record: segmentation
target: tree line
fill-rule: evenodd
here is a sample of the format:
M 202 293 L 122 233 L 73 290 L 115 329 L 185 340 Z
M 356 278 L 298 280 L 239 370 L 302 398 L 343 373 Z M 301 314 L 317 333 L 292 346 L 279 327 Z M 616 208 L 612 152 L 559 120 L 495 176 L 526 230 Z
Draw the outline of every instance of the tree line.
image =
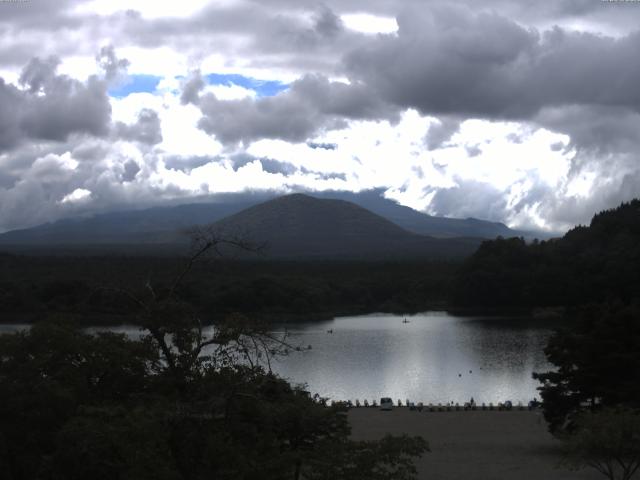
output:
M 242 312 L 254 318 L 295 321 L 377 311 L 396 312 L 413 312 L 442 307 L 447 304 L 452 280 L 458 264 L 446 262 L 313 262 L 262 261 L 257 257 L 251 260 L 206 259 L 196 264 L 177 292 L 198 309 L 205 321 L 212 322 L 234 312 Z M 112 288 L 123 287 L 137 292 L 149 281 L 159 285 L 167 285 L 182 266 L 184 257 L 129 257 L 113 256 L 91 257 L 36 257 L 0 255 L 0 312 L 6 318 L 35 318 L 52 312 L 75 316 L 82 321 L 93 324 L 130 322 L 131 305 L 124 299 L 117 299 Z
M 522 238 L 500 238 L 482 243 L 477 252 L 463 263 L 453 283 L 453 304 L 464 306 L 512 306 L 529 307 L 552 306 L 577 306 L 592 302 L 621 301 L 627 303 L 635 301 L 640 297 L 640 200 L 633 200 L 614 209 L 599 213 L 594 216 L 589 226 L 579 226 L 569 231 L 562 238 L 528 243 Z

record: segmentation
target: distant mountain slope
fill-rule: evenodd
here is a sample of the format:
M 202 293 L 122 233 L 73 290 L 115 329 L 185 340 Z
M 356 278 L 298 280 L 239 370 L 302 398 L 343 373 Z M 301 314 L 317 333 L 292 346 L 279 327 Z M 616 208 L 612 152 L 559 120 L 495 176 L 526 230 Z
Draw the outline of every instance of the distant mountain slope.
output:
M 226 194 L 214 202 L 182 205 L 170 207 L 158 207 L 142 210 L 114 212 L 87 217 L 82 217 L 62 220 L 27 229 L 11 231 L 0 235 L 0 245 L 117 245 L 155 243 L 165 243 L 175 237 L 175 231 L 194 225 L 209 224 L 266 200 L 277 198 L 276 194 L 267 192 L 260 194 Z M 358 193 L 344 192 L 327 192 L 313 193 L 312 196 L 319 198 L 333 198 L 349 201 L 383 217 L 410 232 L 439 238 L 460 237 L 473 237 L 488 238 L 522 236 L 526 238 L 547 238 L 543 233 L 514 231 L 502 224 L 475 219 L 456 219 L 430 216 L 383 198 L 381 190 L 370 190 Z
M 542 239 L 548 239 L 553 235 L 543 232 L 538 232 L 514 230 L 501 223 L 471 218 L 463 219 L 432 216 L 399 204 L 382 196 L 383 191 L 375 189 L 358 193 L 337 191 L 316 193 L 312 194 L 320 198 L 334 198 L 349 201 L 361 206 L 391 221 L 409 231 L 416 233 L 440 238 L 459 237 L 478 237 L 492 239 L 501 236 L 506 238 L 511 237 L 523 237 L 527 239 L 537 238 Z
M 44 245 L 103 244 L 161 243 L 165 241 L 171 241 L 177 231 L 195 225 L 209 224 L 240 211 L 254 204 L 259 200 L 235 200 L 231 202 L 219 203 L 191 204 L 168 207 L 157 207 L 146 210 L 114 212 L 96 215 L 88 218 L 74 218 L 62 220 L 27 229 L 10 231 L 0 236 L 0 244 Z
M 443 240 L 418 235 L 407 231 L 386 219 L 350 202 L 332 199 L 320 199 L 302 194 L 294 194 L 274 199 L 249 208 L 216 223 L 215 227 L 228 234 L 249 234 L 253 240 L 267 242 L 266 255 L 279 258 L 314 257 L 348 258 L 378 255 L 388 258 L 409 257 L 457 257 L 471 254 L 479 244 L 481 239 L 455 239 Z

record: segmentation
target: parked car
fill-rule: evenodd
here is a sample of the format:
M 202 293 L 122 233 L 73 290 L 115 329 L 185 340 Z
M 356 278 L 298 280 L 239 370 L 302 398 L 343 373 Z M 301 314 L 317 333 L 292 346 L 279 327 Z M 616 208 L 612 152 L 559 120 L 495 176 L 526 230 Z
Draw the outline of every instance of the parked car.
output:
M 392 410 L 393 406 L 393 400 L 388 397 L 384 397 L 380 399 L 380 410 Z

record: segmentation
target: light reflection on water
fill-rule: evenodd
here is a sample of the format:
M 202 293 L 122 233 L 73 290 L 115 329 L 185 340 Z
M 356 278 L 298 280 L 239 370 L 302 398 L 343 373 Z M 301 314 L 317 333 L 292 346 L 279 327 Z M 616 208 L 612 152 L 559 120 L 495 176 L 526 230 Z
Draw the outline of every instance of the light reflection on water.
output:
M 428 403 L 464 402 L 473 397 L 477 403 L 509 400 L 525 403 L 537 395 L 537 382 L 532 379 L 531 372 L 551 369 L 542 352 L 551 330 L 522 319 L 488 319 L 452 316 L 443 312 L 427 312 L 406 317 L 409 322 L 404 324 L 402 316 L 377 314 L 338 318 L 328 321 L 278 325 L 274 327 L 277 332 L 289 331 L 288 342 L 302 346 L 312 345 L 312 350 L 292 353 L 288 356 L 276 359 L 272 364 L 273 371 L 295 383 L 306 383 L 310 391 L 335 400 L 378 400 L 384 396 Z M 136 339 L 140 334 L 139 327 L 126 325 L 109 329 Z M 0 325 L 0 333 L 15 331 L 25 325 Z M 104 328 L 93 328 L 88 331 L 96 331 Z
M 532 371 L 546 371 L 550 368 L 542 352 L 551 330 L 534 326 L 524 320 L 503 320 L 455 317 L 441 312 L 431 312 L 407 317 L 410 323 L 402 323 L 403 317 L 388 315 L 372 315 L 338 318 L 328 322 L 289 325 L 291 343 L 312 346 L 312 350 L 293 354 L 276 362 L 273 369 L 293 382 L 306 382 L 311 392 L 335 399 L 378 399 L 384 395 L 396 399 L 430 402 L 464 402 L 473 397 L 477 403 L 510 400 L 525 403 L 537 395 L 537 382 L 531 378 Z

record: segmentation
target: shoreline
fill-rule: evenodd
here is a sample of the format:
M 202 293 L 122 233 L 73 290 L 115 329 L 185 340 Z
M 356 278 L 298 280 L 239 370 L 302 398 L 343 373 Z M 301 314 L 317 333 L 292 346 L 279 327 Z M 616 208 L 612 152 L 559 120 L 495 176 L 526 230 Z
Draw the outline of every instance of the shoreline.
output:
M 440 312 L 448 315 L 473 319 L 477 317 L 500 320 L 531 320 L 543 322 L 550 320 L 544 316 L 534 314 L 543 309 L 483 308 L 462 308 L 440 304 L 433 304 L 422 309 L 410 309 L 403 311 L 374 311 L 355 309 L 337 311 L 297 313 L 241 313 L 243 315 L 268 324 L 291 324 L 328 321 L 343 317 L 371 315 L 412 316 L 433 312 Z M 102 313 L 54 312 L 2 312 L 0 324 L 4 325 L 15 324 L 32 324 L 50 317 L 68 318 L 88 327 L 100 326 L 111 327 L 126 325 L 135 325 L 136 315 L 129 315 Z M 203 325 L 213 325 L 220 319 L 233 313 L 214 314 Z

